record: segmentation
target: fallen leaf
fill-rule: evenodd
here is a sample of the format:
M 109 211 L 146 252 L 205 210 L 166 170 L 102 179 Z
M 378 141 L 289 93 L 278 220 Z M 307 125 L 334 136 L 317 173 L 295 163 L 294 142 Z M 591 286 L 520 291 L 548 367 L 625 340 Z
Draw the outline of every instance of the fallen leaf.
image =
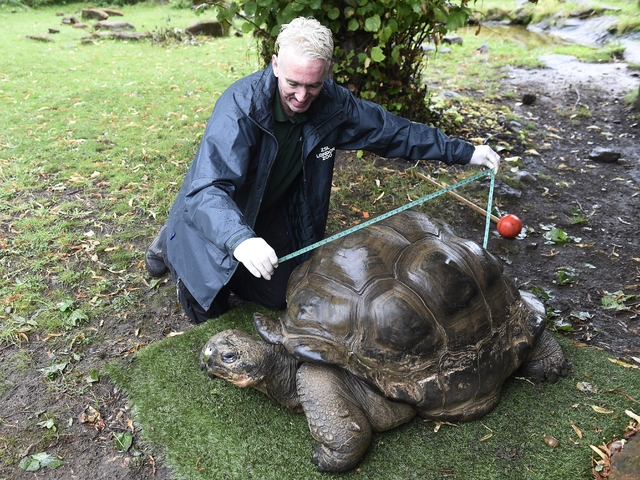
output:
M 603 460 L 607 460 L 608 458 L 608 456 L 601 450 L 597 447 L 593 445 L 590 445 L 590 448 L 600 456 Z
M 613 413 L 613 410 L 608 410 L 604 408 L 600 407 L 596 405 L 591 405 L 591 408 L 598 413 L 606 414 L 610 414 Z
M 631 368 L 636 369 L 640 368 L 637 365 L 628 363 L 617 359 L 609 358 L 608 359 L 609 361 L 625 368 Z
M 576 433 L 579 438 L 582 438 L 582 433 L 578 427 L 574 424 L 572 422 L 572 427 Z
M 625 410 L 625 414 L 634 419 L 634 420 L 640 424 L 640 416 L 636 415 L 633 411 L 629 410 Z
M 79 423 L 94 423 L 100 419 L 100 413 L 94 408 L 90 406 L 87 406 L 84 411 L 80 415 L 78 419 Z
M 576 386 L 578 390 L 588 393 L 597 393 L 597 392 L 591 384 L 587 382 L 578 382 Z

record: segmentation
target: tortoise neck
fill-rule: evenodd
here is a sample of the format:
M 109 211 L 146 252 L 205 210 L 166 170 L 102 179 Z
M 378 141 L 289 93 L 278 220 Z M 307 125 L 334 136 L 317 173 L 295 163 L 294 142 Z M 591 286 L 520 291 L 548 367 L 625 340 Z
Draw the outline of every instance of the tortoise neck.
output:
M 287 354 L 285 348 L 279 345 L 272 345 L 266 344 L 267 349 L 264 366 L 267 373 L 260 385 L 256 385 L 255 388 L 261 391 L 274 400 L 291 410 L 301 414 L 302 410 L 297 391 L 296 380 L 296 373 L 299 365 L 298 361 Z

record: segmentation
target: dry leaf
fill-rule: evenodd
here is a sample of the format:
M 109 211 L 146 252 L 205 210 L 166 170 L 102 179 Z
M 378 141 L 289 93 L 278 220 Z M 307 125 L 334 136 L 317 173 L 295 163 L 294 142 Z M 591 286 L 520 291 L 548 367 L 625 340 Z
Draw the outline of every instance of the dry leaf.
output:
M 608 456 L 601 450 L 597 447 L 593 445 L 590 445 L 590 448 L 600 456 L 603 460 L 607 460 L 608 458 Z
M 625 368 L 630 368 L 637 369 L 640 368 L 636 365 L 625 362 L 622 361 L 617 359 L 609 358 L 609 361 Z
M 579 438 L 582 438 L 582 434 L 580 430 L 576 425 L 572 423 L 572 427 L 576 433 Z
M 625 414 L 632 418 L 640 424 L 640 416 L 636 415 L 633 411 L 629 410 L 625 410 Z
M 591 408 L 598 413 L 606 414 L 610 414 L 613 413 L 613 410 L 608 410 L 606 409 L 595 405 L 591 405 Z

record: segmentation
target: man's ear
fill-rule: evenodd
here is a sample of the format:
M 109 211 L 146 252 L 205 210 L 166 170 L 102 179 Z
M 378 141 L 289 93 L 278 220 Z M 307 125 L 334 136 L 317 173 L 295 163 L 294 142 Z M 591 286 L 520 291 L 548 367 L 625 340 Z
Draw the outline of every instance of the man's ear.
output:
M 272 67 L 274 75 L 278 78 L 279 74 L 278 69 L 279 71 L 278 59 L 277 55 L 274 54 L 272 57 Z
M 333 78 L 333 70 L 335 63 L 336 62 L 332 61 L 328 64 L 326 78 Z

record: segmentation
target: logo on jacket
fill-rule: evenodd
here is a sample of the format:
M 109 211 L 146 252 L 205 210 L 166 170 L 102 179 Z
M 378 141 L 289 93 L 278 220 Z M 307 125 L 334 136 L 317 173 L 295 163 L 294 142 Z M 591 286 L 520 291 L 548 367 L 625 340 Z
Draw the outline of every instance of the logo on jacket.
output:
M 335 147 L 330 147 L 326 146 L 320 148 L 320 152 L 316 155 L 317 158 L 323 160 L 321 161 L 325 161 L 333 157 L 334 153 L 336 149 Z

